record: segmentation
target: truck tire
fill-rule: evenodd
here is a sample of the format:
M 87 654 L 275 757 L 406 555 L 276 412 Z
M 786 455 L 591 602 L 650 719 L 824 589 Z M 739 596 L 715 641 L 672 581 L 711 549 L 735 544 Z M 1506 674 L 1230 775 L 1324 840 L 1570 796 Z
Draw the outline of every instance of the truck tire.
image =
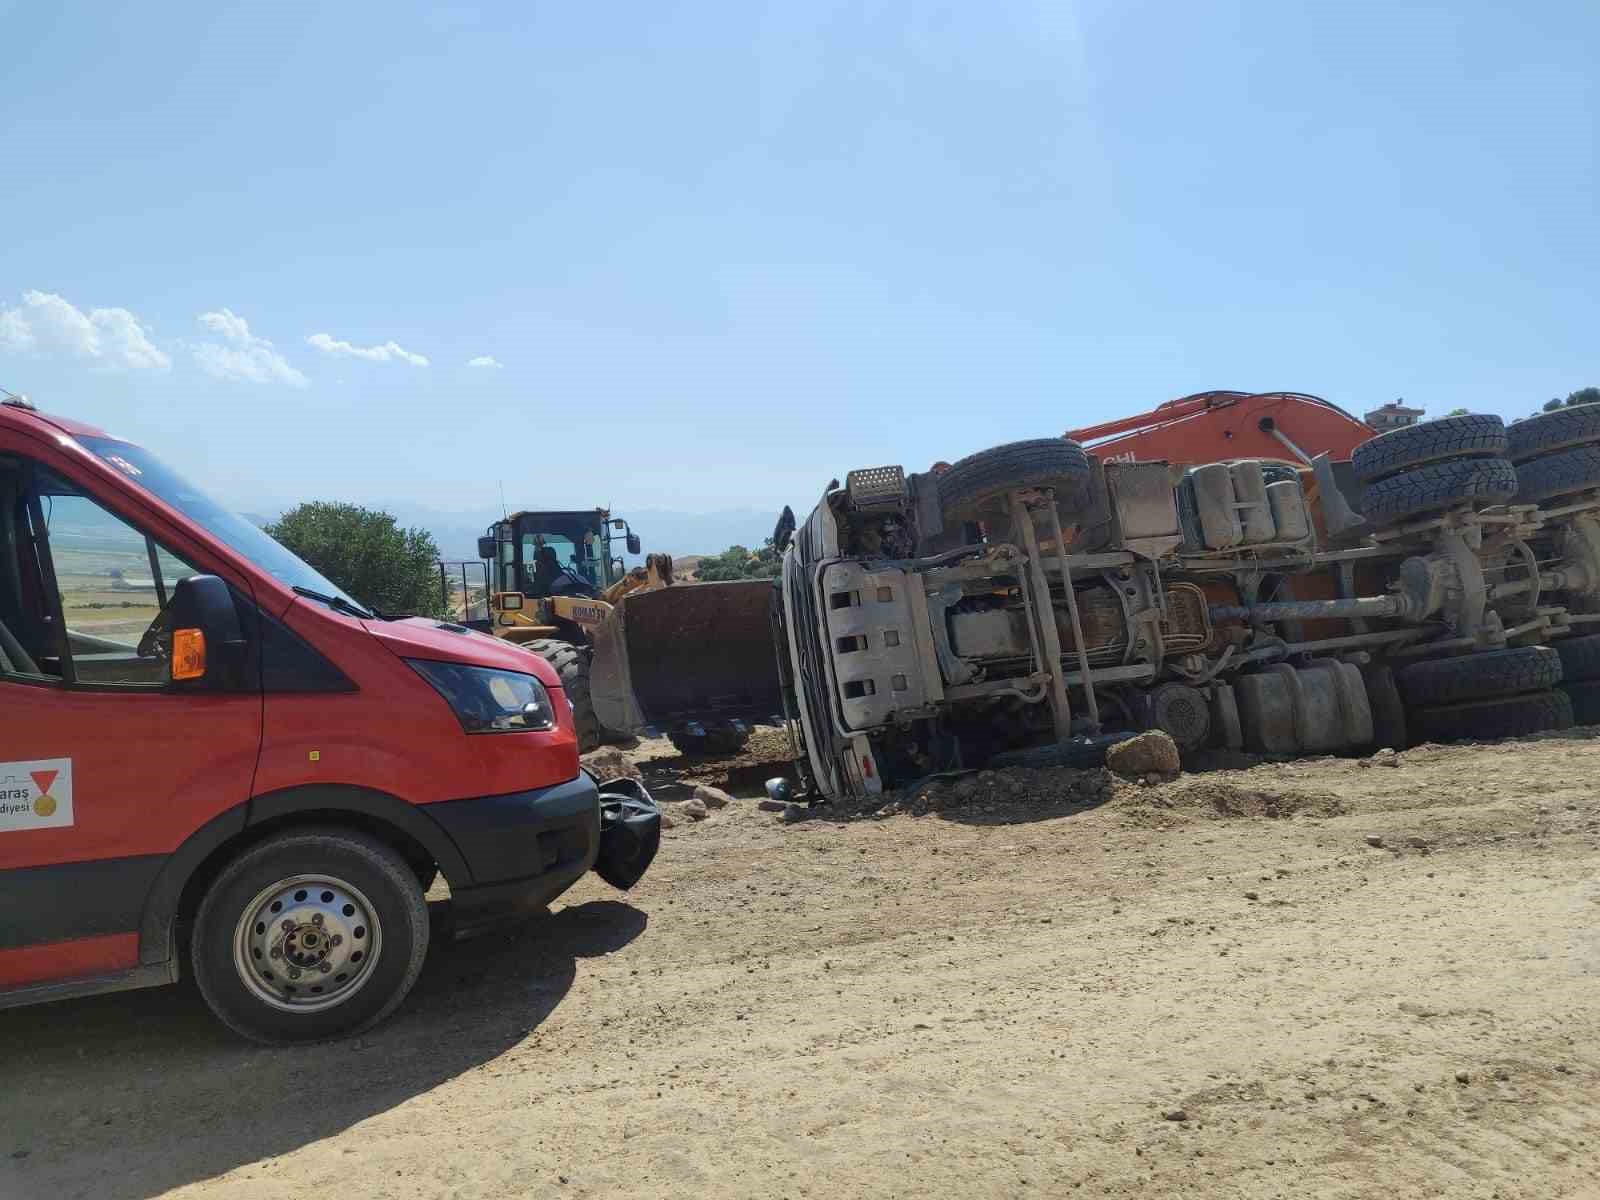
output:
M 1561 639 L 1551 644 L 1562 662 L 1562 683 L 1576 683 L 1600 678 L 1600 634 Z
M 669 731 L 668 736 L 673 746 L 683 755 L 699 757 L 723 757 L 739 753 L 748 742 L 750 735 L 748 731 L 741 733 L 729 727 L 710 727 L 702 734 L 692 734 L 682 728 Z
M 1575 724 L 1586 726 L 1600 724 L 1600 681 L 1590 681 L 1564 683 L 1559 689 L 1566 694 L 1572 706 Z
M 568 700 L 571 704 L 580 753 L 586 753 L 599 747 L 603 741 L 603 729 L 594 707 L 590 683 L 591 652 L 586 648 L 559 639 L 538 639 L 523 644 L 525 649 L 541 657 L 557 672 Z
M 1600 404 L 1589 404 L 1542 413 L 1514 423 L 1508 428 L 1506 457 L 1519 464 L 1539 456 L 1600 440 Z
M 1441 418 L 1382 434 L 1356 447 L 1352 455 L 1352 468 L 1360 483 L 1371 483 L 1411 468 L 1449 459 L 1468 457 L 1504 456 L 1508 436 L 1502 418 L 1491 414 L 1475 414 Z
M 416 873 L 394 849 L 364 833 L 341 829 L 307 829 L 282 832 L 246 850 L 226 866 L 207 891 L 197 914 L 191 948 L 192 969 L 203 998 L 222 1022 L 247 1039 L 273 1044 L 318 1040 L 357 1032 L 381 1021 L 402 1002 L 419 975 L 430 939 L 428 912 Z
M 1362 674 L 1373 719 L 1374 738 L 1371 744 L 1376 748 L 1388 747 L 1397 751 L 1406 749 L 1410 743 L 1404 705 L 1394 679 L 1394 672 L 1389 666 L 1379 664 L 1363 668 Z
M 1600 445 L 1586 445 L 1528 461 L 1516 467 L 1519 483 L 1518 500 L 1534 503 L 1600 486 Z
M 1021 488 L 1054 487 L 1060 504 L 1070 506 L 1080 501 L 1091 477 L 1089 460 L 1081 445 L 1063 438 L 1042 438 L 1003 444 L 961 459 L 938 476 L 939 501 L 947 526 L 974 518 L 984 505 L 1012 490 Z
M 1410 469 L 1367 485 L 1363 491 L 1362 512 L 1373 523 L 1383 525 L 1469 503 L 1484 506 L 1504 503 L 1517 495 L 1517 469 L 1505 458 L 1487 457 L 1448 460 Z
M 1111 746 L 1136 736 L 1136 732 L 1120 732 L 1112 734 L 1077 736 L 1064 742 L 1004 751 L 992 754 L 982 766 L 995 770 L 1013 768 L 1050 769 L 1055 768 L 1088 769 L 1104 767 L 1107 753 Z
M 1479 700 L 1460 704 L 1412 710 L 1411 723 L 1418 741 L 1440 742 L 1460 739 L 1489 740 L 1570 728 L 1574 723 L 1573 705 L 1567 694 L 1559 689 L 1518 696 Z
M 1550 646 L 1529 646 L 1484 652 L 1408 665 L 1397 672 L 1397 684 L 1407 702 L 1413 706 L 1434 706 L 1487 698 L 1552 687 L 1562 679 L 1561 658 Z

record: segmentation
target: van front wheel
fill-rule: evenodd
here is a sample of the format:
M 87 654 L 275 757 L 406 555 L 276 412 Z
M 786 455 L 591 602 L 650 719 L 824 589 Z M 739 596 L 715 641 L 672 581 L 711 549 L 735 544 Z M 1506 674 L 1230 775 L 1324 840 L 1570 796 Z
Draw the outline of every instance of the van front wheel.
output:
M 304 830 L 281 833 L 247 850 L 225 868 L 204 897 L 196 921 L 191 954 L 196 981 L 209 1006 L 226 1025 L 247 1038 L 271 1044 L 315 1040 L 356 1032 L 382 1020 L 398 1006 L 415 982 L 428 949 L 428 912 L 416 873 L 395 850 L 364 834 L 343 830 Z

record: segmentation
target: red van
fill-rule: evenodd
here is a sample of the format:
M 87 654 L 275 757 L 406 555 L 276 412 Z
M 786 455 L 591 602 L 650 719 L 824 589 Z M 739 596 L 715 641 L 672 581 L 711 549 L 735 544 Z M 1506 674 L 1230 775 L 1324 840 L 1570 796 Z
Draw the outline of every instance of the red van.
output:
M 595 866 L 603 835 L 598 785 L 580 769 L 571 709 L 545 661 L 507 643 L 443 621 L 387 618 L 368 609 L 241 517 L 229 513 L 144 449 L 11 399 L 0 404 L 0 1007 L 176 981 L 185 951 L 202 994 L 221 1020 L 240 1033 L 264 1041 L 315 1039 L 364 1028 L 393 1011 L 418 977 L 429 939 L 425 889 L 442 872 L 460 927 L 539 908 Z M 655 842 L 633 836 L 621 874 L 631 883 L 654 856 Z

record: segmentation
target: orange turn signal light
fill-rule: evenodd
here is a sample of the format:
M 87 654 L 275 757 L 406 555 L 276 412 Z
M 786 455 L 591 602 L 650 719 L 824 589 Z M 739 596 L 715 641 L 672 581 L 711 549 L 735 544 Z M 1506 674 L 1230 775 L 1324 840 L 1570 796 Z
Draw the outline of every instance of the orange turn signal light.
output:
M 203 631 L 199 629 L 176 629 L 172 636 L 171 678 L 175 681 L 201 679 L 206 673 L 206 645 Z

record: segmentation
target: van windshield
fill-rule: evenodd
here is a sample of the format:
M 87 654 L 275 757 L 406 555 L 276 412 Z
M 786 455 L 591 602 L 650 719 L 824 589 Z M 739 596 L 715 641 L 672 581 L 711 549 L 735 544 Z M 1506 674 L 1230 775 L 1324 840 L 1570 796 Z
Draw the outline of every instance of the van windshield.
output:
M 150 453 L 137 445 L 110 438 L 81 436 L 75 440 L 134 483 L 146 489 L 220 541 L 287 586 L 360 608 L 367 608 L 245 518 L 226 509 Z

